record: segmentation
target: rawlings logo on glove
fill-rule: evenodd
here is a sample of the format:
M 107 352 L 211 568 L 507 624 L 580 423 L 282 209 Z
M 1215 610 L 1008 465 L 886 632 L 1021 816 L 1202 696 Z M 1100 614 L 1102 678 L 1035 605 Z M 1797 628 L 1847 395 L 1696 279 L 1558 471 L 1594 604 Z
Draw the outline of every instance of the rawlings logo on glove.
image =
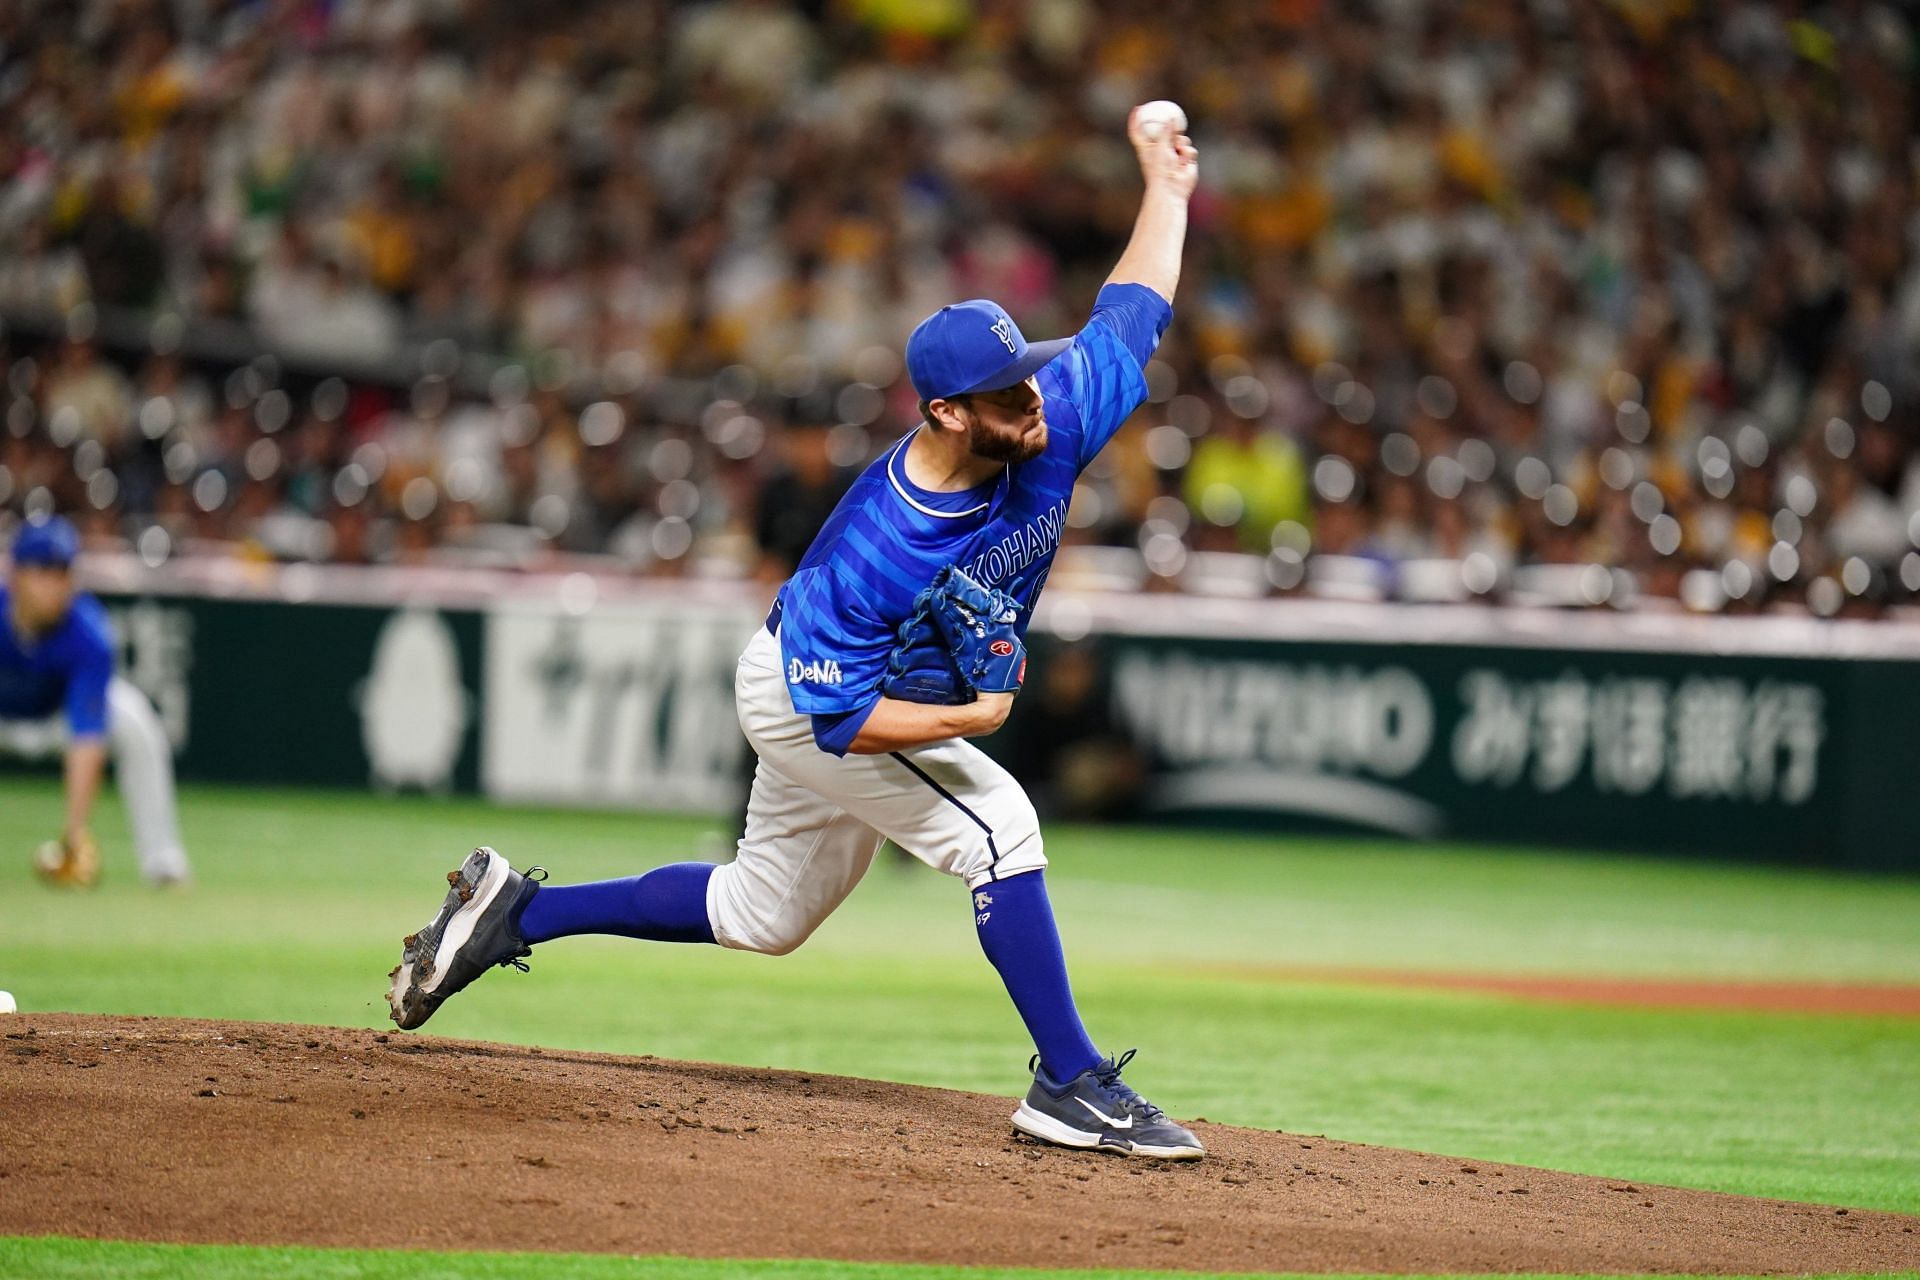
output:
M 980 692 L 1010 692 L 1018 689 L 1025 678 L 1025 647 L 1013 629 L 1020 607 L 1004 592 L 983 587 L 962 570 L 950 565 L 916 598 L 914 611 L 900 628 L 880 690 L 887 697 L 924 703 L 953 704 L 974 702 Z

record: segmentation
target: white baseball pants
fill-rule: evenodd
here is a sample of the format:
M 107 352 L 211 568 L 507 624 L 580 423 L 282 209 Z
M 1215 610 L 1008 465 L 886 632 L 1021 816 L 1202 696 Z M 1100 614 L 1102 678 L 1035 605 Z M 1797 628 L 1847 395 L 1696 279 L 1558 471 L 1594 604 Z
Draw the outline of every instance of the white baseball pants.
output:
M 190 869 L 177 829 L 171 745 L 153 704 L 130 681 L 115 676 L 108 688 L 108 743 L 121 796 L 125 804 L 142 874 L 151 881 L 165 882 L 184 879 Z M 0 721 L 0 752 L 35 759 L 62 755 L 70 737 L 63 717 L 37 721 Z
M 1046 866 L 1036 812 L 1017 780 L 979 749 L 958 738 L 892 754 L 834 756 L 816 746 L 809 717 L 794 711 L 776 638 L 763 627 L 757 629 L 736 667 L 736 702 L 740 722 L 759 759 L 751 791 L 745 832 L 733 862 L 717 869 L 709 882 L 707 909 L 717 942 L 731 948 L 785 955 L 802 944 L 858 884 L 885 838 L 937 869 L 965 880 L 972 887 Z

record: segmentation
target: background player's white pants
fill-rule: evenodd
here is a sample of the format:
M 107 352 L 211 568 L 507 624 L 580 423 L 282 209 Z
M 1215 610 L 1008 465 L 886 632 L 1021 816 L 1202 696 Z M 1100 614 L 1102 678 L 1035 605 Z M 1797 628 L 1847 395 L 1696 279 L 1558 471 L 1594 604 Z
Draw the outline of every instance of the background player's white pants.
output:
M 149 700 L 129 681 L 115 676 L 108 688 L 109 747 L 143 875 L 152 880 L 177 880 L 186 877 L 189 865 L 177 830 L 171 748 L 164 727 Z M 32 759 L 61 755 L 69 738 L 63 718 L 40 721 L 0 721 L 0 751 Z
M 794 712 L 776 639 L 760 627 L 738 662 L 735 702 L 742 727 L 759 757 L 742 838 L 734 862 L 718 869 L 709 882 L 707 907 L 717 942 L 735 948 L 783 955 L 800 945 L 860 882 L 883 838 L 976 889 L 997 879 L 1045 867 L 1036 811 L 1015 778 L 976 747 L 956 739 L 892 754 L 836 757 L 815 745 L 809 717 Z

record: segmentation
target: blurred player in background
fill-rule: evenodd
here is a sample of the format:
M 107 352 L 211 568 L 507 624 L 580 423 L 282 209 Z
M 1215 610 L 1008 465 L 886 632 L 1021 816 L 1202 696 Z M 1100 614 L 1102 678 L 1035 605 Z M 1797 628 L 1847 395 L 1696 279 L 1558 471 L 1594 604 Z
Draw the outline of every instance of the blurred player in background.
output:
M 810 546 L 740 660 L 736 682 L 737 714 L 759 758 L 744 835 L 731 864 L 681 863 L 625 880 L 547 888 L 484 847 L 448 876 L 451 888 L 434 920 L 406 940 L 389 995 L 394 1021 L 410 1029 L 491 966 L 520 963 L 531 947 L 560 937 L 598 933 L 783 954 L 799 947 L 859 883 L 884 839 L 968 884 L 980 943 L 1037 1046 L 1032 1086 L 1012 1118 L 1017 1130 L 1058 1145 L 1164 1159 L 1201 1158 L 1201 1143 L 1121 1080 L 1128 1054 L 1103 1056 L 1081 1024 L 1044 880 L 1045 854 L 1035 809 L 1016 778 L 965 739 L 995 732 L 1005 720 L 1025 673 L 1024 633 L 1057 551 L 1075 481 L 1147 395 L 1144 368 L 1170 320 L 1198 161 L 1177 106 L 1156 102 L 1133 112 L 1128 128 L 1146 186 L 1132 236 L 1098 296 L 1090 322 L 1074 337 L 1029 344 L 1002 307 L 983 299 L 945 306 L 914 330 L 906 355 L 923 422 L 861 474 Z
M 50 884 L 87 887 L 97 882 L 101 859 L 89 827 L 110 752 L 114 758 L 142 872 L 147 881 L 160 886 L 184 884 L 190 871 L 176 825 L 171 747 L 153 706 L 135 686 L 114 674 L 115 647 L 104 610 L 96 599 L 75 589 L 71 570 L 80 546 L 75 528 L 59 516 L 28 520 L 11 545 L 11 573 L 0 589 L 0 752 L 36 758 L 65 753 L 65 830 L 34 853 L 35 870 Z

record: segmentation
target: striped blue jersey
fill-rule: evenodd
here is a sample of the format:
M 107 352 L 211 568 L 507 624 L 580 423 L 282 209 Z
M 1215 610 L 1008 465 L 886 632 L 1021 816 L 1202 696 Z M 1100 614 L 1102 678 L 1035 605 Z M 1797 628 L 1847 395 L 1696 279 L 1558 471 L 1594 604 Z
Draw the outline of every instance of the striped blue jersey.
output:
M 1006 591 L 1023 607 L 1018 627 L 1023 636 L 1059 545 L 1075 480 L 1146 396 L 1144 367 L 1172 315 L 1168 303 L 1147 286 L 1126 284 L 1103 287 L 1090 320 L 1066 350 L 1037 373 L 1049 430 L 1045 451 L 969 491 L 936 493 L 916 486 L 905 473 L 904 455 L 911 433 L 869 466 L 844 496 L 779 594 L 782 657 L 795 710 L 812 716 L 820 746 L 843 755 L 873 705 L 901 624 L 911 615 L 915 598 L 944 566 L 960 565 L 981 584 Z

